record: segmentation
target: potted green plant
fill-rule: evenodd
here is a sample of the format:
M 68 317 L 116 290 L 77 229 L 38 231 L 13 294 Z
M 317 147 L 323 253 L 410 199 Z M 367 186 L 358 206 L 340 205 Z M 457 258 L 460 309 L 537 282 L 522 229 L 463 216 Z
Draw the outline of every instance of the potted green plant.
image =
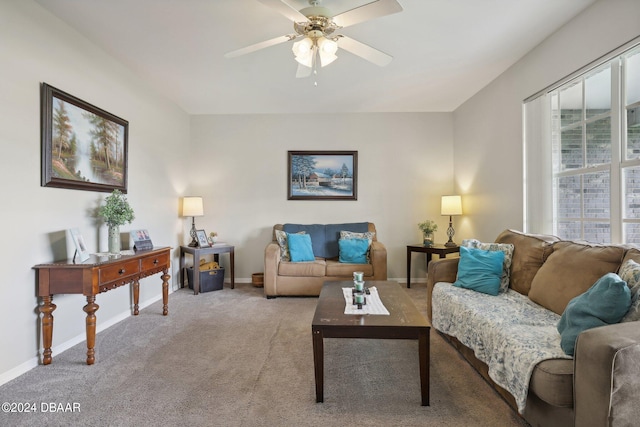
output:
M 121 191 L 116 189 L 110 195 L 105 198 L 105 204 L 101 206 L 98 212 L 100 216 L 108 227 L 108 249 L 109 253 L 114 254 L 120 253 L 121 247 L 119 227 L 127 223 L 131 223 L 135 217 L 133 209 L 130 206 L 126 197 Z
M 212 245 L 216 243 L 218 239 L 218 233 L 216 232 L 210 232 L 210 235 L 208 239 Z
M 432 246 L 435 242 L 434 238 L 434 234 L 438 227 L 434 221 L 428 220 L 418 224 L 419 229 L 423 232 L 423 242 L 424 246 Z

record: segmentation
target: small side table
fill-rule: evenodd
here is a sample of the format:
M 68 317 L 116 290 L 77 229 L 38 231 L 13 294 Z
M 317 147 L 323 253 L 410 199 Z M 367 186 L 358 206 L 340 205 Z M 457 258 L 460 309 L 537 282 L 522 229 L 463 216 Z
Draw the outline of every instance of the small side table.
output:
M 411 262 L 411 252 L 417 252 L 426 253 L 427 267 L 432 258 L 432 254 L 438 254 L 440 258 L 445 258 L 447 254 L 453 253 L 457 253 L 461 250 L 459 246 L 448 247 L 441 244 L 431 245 L 433 246 L 415 245 L 407 245 L 407 288 L 410 288 Z
M 200 247 L 180 246 L 179 275 L 180 273 L 180 287 L 184 287 L 184 277 L 185 253 L 190 253 L 193 257 L 193 266 L 194 270 L 193 275 L 193 285 L 194 295 L 198 294 L 200 290 L 200 268 L 199 270 L 201 256 L 213 254 L 215 262 L 219 262 L 219 254 L 224 253 L 229 253 L 230 261 L 230 277 L 231 289 L 234 289 L 235 280 L 234 273 L 234 246 L 223 244 L 215 244 L 210 247 Z

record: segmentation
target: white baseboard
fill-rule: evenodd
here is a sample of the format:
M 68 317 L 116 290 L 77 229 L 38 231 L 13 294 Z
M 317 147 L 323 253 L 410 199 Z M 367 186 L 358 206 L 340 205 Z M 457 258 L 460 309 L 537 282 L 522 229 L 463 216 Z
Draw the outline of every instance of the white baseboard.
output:
M 403 277 L 401 278 L 388 278 L 389 281 L 396 281 L 399 283 L 405 284 L 405 286 L 407 282 L 407 278 Z M 426 283 L 427 281 L 426 277 L 422 278 L 411 278 L 411 283 Z
M 40 356 L 36 356 L 10 370 L 0 374 L 0 386 L 12 380 L 38 366 L 40 360 Z M 86 333 L 82 333 L 64 342 L 52 347 L 53 360 L 59 354 L 80 343 L 86 341 Z M 132 315 L 132 311 L 130 310 L 119 314 L 104 322 L 98 322 L 96 329 L 96 334 L 116 324 Z M 160 294 L 155 297 L 148 300 L 139 305 L 139 309 L 141 310 L 162 299 L 162 295 Z M 173 289 L 170 289 L 169 293 L 173 293 Z M 40 355 L 43 349 L 39 349 Z
M 235 278 L 235 282 L 236 284 L 241 283 L 252 283 L 252 279 L 250 278 Z M 388 278 L 387 280 L 391 281 L 395 281 L 399 283 L 403 283 L 406 284 L 408 280 L 404 277 L 400 277 L 402 278 Z M 414 283 L 426 283 L 427 281 L 426 277 L 422 278 L 411 278 L 411 282 Z M 230 279 L 226 278 L 224 279 L 225 284 L 230 284 Z

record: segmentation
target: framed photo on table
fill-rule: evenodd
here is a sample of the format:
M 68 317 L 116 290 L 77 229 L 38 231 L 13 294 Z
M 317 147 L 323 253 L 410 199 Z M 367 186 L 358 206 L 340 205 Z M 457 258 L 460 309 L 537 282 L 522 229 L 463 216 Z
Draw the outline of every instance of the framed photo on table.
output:
M 90 257 L 86 244 L 84 241 L 83 237 L 78 228 L 70 228 L 70 234 L 74 243 L 75 251 L 73 259 L 75 263 L 76 257 L 78 257 L 79 261 L 82 262 L 86 260 Z
M 199 247 L 210 247 L 210 246 L 205 230 L 196 230 L 196 235 Z
M 135 251 L 140 250 L 148 250 L 153 248 L 153 244 L 150 238 L 149 232 L 145 229 L 138 230 L 133 230 L 129 233 L 134 243 L 133 247 Z

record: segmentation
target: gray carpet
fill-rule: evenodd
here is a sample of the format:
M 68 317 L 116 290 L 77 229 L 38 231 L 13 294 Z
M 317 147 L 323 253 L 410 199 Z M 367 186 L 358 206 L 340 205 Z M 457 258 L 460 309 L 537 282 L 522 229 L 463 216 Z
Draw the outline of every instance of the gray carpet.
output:
M 239 283 L 236 288 L 194 295 L 186 288 L 169 295 L 169 316 L 163 318 L 160 301 L 97 335 L 96 344 L 96 365 L 85 366 L 86 343 L 82 343 L 54 357 L 52 365 L 38 367 L 0 387 L 0 402 L 36 403 L 37 413 L 0 413 L 0 426 L 60 425 L 126 426 L 141 425 L 196 426 L 404 426 L 527 426 L 518 416 L 468 364 L 433 330 L 431 336 L 431 407 L 421 407 L 416 342 L 401 340 L 361 340 L 325 339 L 325 403 L 315 403 L 311 325 L 317 298 L 290 298 L 264 299 L 262 289 Z M 79 413 L 41 413 L 43 403 L 79 405 Z M 425 284 L 417 284 L 408 292 L 425 315 Z

